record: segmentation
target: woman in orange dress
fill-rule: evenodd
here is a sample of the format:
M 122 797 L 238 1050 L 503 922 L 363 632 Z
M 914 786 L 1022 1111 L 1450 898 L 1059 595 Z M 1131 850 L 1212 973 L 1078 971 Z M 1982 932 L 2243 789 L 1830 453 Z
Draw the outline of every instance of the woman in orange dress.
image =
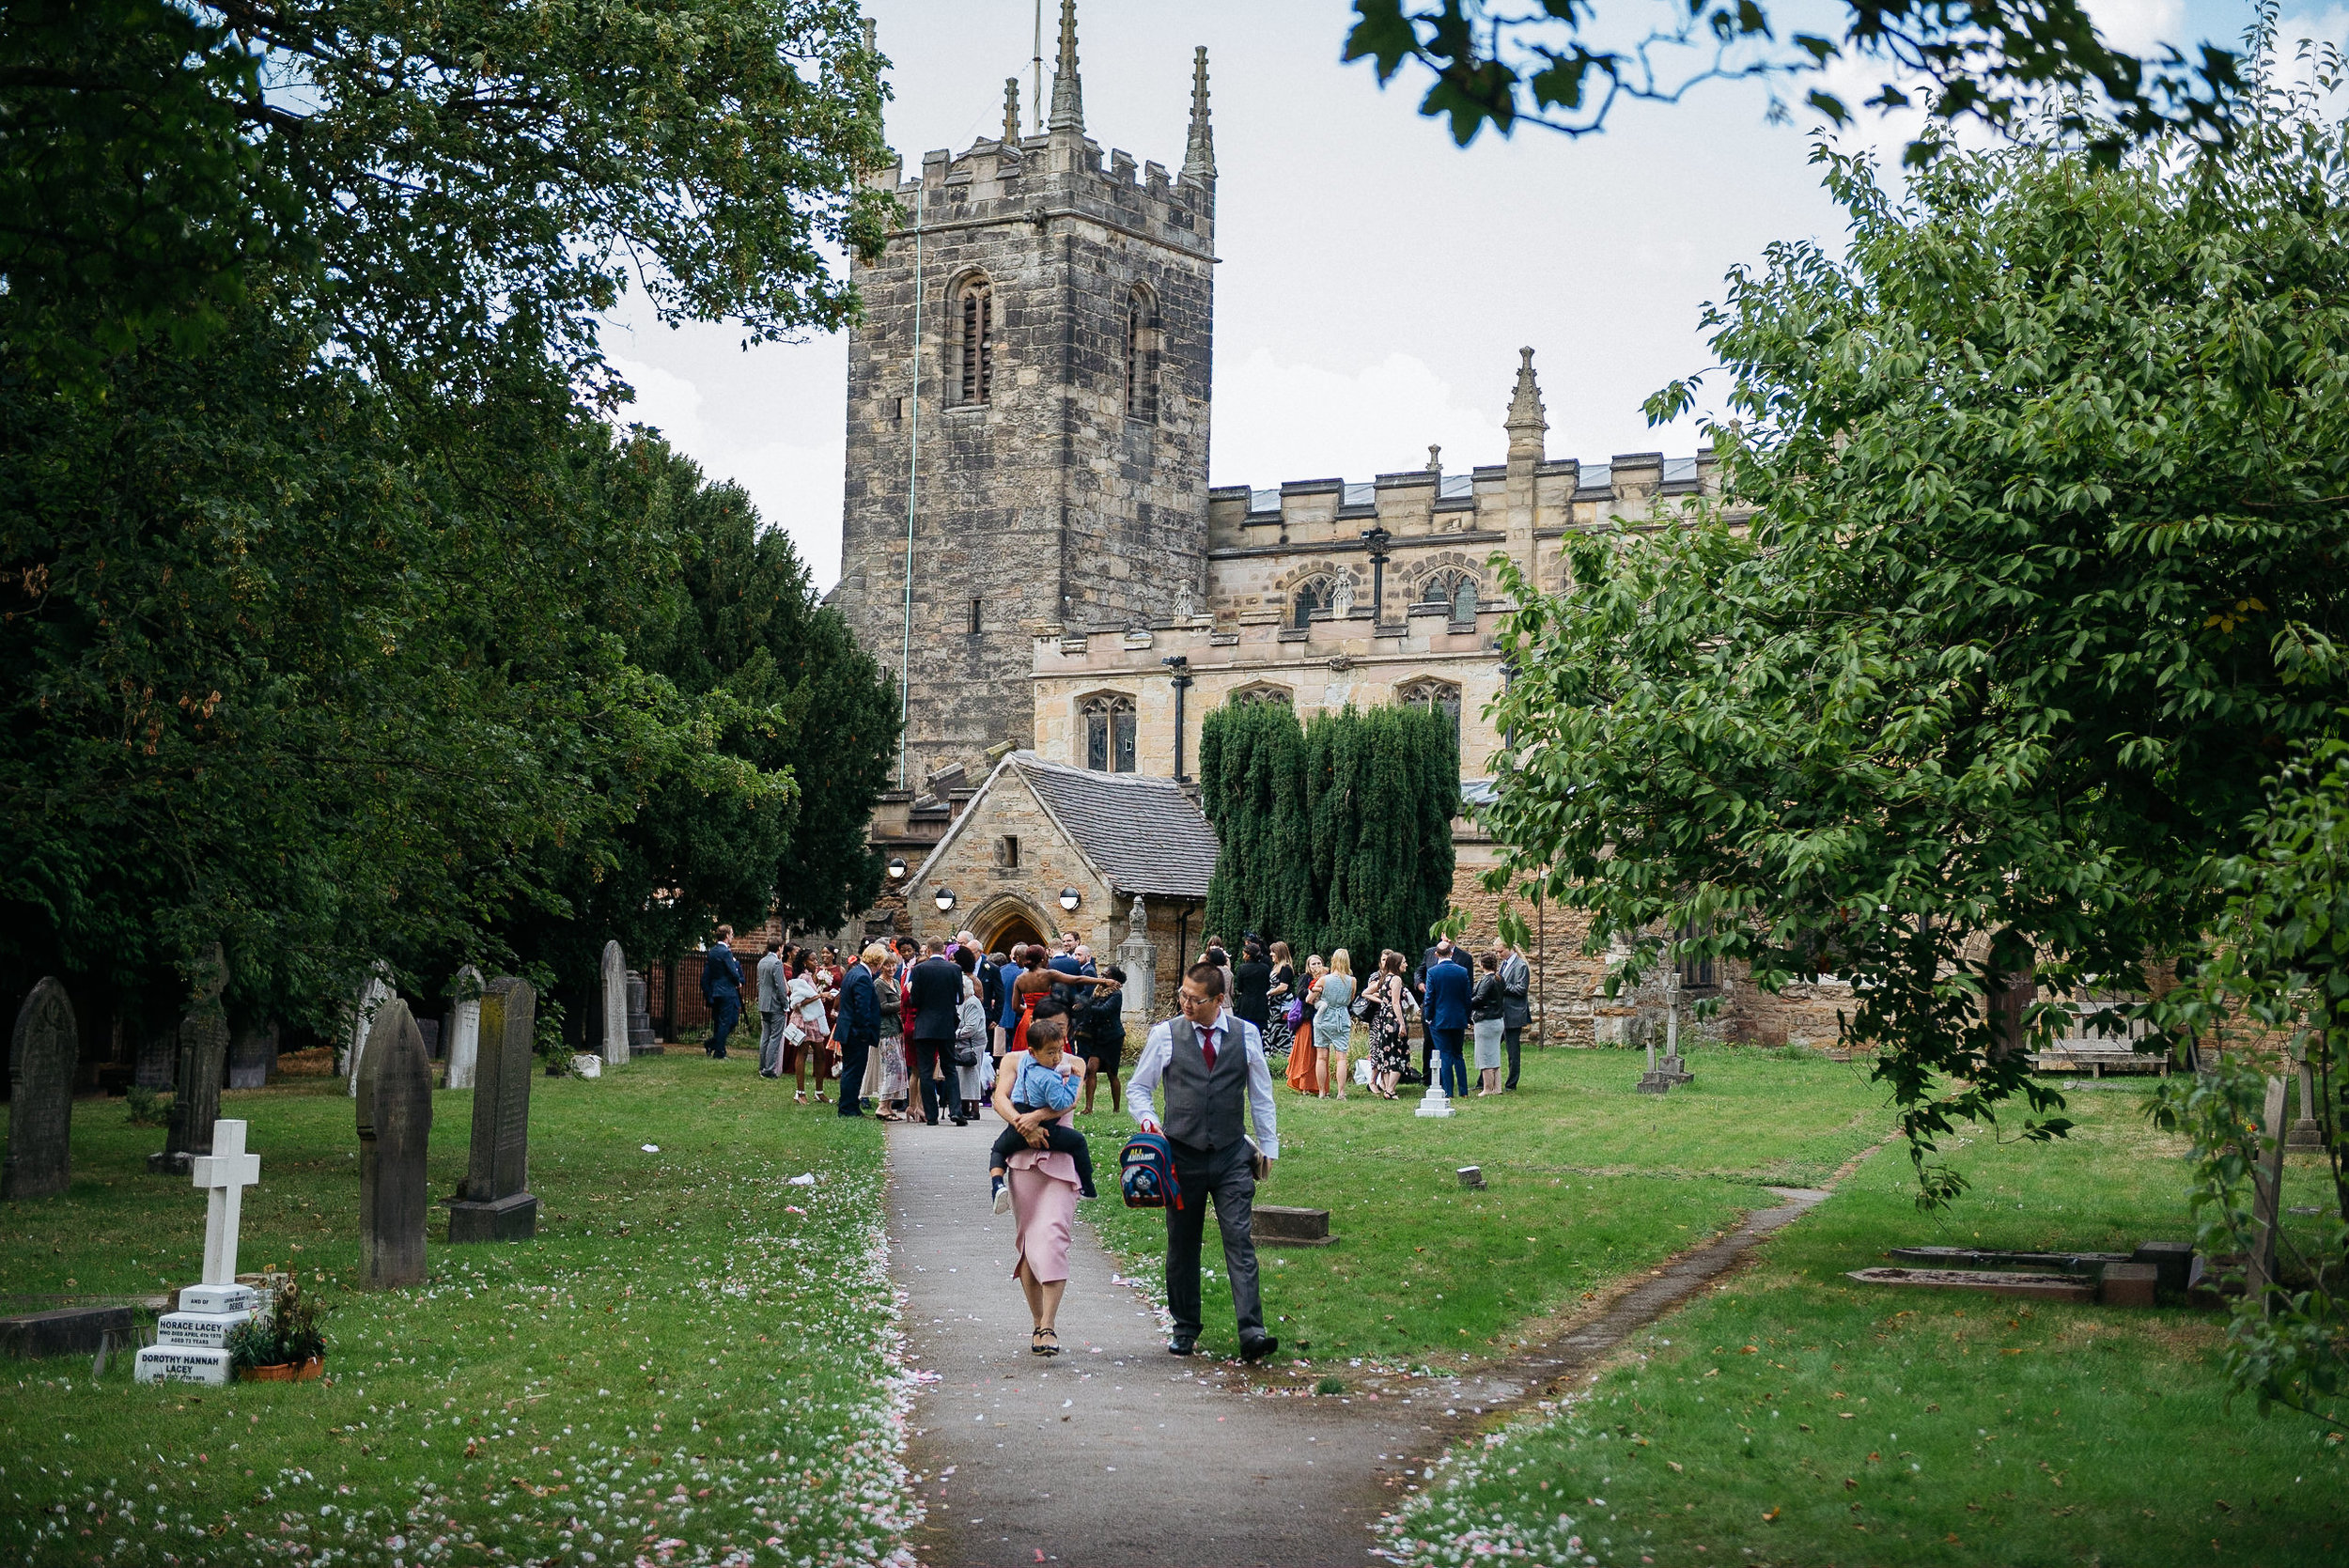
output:
M 1295 1027 L 1286 1077 L 1288 1084 L 1299 1094 L 1316 1095 L 1322 1091 L 1313 1040 L 1314 1007 L 1308 1000 L 1301 1021 Z M 1306 963 L 1306 975 L 1297 988 L 1297 995 L 1303 998 L 1325 971 L 1323 961 L 1318 955 L 1310 955 Z

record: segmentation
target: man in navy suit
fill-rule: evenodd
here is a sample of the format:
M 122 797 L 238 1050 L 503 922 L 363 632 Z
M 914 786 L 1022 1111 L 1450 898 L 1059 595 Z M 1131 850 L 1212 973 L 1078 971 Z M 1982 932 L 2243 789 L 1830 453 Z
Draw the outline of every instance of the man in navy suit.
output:
M 878 948 L 867 948 L 865 955 L 848 967 L 841 985 L 841 1005 L 833 1037 L 841 1051 L 842 1064 L 837 1112 L 838 1116 L 862 1116 L 861 1093 L 869 1055 L 879 1040 L 879 1009 L 872 973 L 866 959 L 879 953 Z
M 1462 1054 L 1462 1037 L 1468 1024 L 1471 987 L 1470 972 L 1456 961 L 1453 943 L 1448 939 L 1438 943 L 1434 962 L 1426 971 L 1424 1014 L 1428 1032 L 1439 1056 L 1441 1087 L 1447 1094 L 1466 1095 L 1467 1079 Z
M 941 1098 L 954 1126 L 966 1126 L 954 1079 L 953 1048 L 965 979 L 959 966 L 943 956 L 943 942 L 933 939 L 926 946 L 925 959 L 911 970 L 908 988 L 914 1015 L 914 1066 L 927 1125 L 937 1126 Z

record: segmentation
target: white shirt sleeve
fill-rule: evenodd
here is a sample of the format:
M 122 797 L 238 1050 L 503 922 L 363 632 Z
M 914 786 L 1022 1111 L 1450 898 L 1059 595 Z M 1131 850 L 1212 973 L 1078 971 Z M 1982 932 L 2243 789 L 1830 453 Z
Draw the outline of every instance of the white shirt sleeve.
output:
M 1160 1131 L 1154 1095 L 1171 1058 L 1172 1045 L 1171 1022 L 1159 1022 L 1150 1030 L 1137 1063 L 1128 1081 L 1126 1093 L 1128 1110 L 1142 1129 L 1150 1132 Z
M 1252 1122 L 1260 1153 L 1268 1161 L 1279 1158 L 1277 1110 L 1273 1091 L 1272 1079 L 1260 1033 L 1253 1024 L 1241 1020 L 1234 1020 L 1243 1032 L 1248 1054 L 1249 1086 Z

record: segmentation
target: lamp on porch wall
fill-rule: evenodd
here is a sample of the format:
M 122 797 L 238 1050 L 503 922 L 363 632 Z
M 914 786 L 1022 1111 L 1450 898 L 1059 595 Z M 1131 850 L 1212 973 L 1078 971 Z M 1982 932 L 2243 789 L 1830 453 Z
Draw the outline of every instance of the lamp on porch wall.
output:
M 1081 906 L 1081 898 L 1080 891 L 1072 886 L 1063 889 L 1059 896 L 1059 904 L 1065 912 L 1072 913 Z
M 935 908 L 941 913 L 950 912 L 956 906 L 956 895 L 949 890 L 941 887 L 936 891 L 934 897 Z

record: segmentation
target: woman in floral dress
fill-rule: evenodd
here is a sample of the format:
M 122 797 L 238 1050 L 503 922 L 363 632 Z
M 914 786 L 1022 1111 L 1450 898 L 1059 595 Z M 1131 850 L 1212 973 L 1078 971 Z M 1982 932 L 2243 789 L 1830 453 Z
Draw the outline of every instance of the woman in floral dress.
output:
M 1391 1100 L 1398 1097 L 1397 1085 L 1409 1065 L 1409 1045 L 1404 1007 L 1405 989 L 1403 955 L 1392 950 L 1382 953 L 1379 969 L 1365 992 L 1375 1007 L 1369 1021 L 1373 1092 Z

